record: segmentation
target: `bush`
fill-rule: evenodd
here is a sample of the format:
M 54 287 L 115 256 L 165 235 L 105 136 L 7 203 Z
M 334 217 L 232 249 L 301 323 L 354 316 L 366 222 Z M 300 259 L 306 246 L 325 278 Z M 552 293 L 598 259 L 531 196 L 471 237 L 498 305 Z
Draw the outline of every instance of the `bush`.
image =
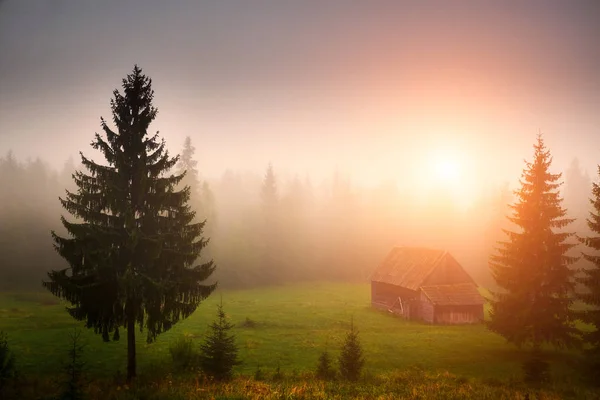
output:
M 281 369 L 279 362 L 273 374 L 272 379 L 272 380 L 276 382 L 281 381 L 285 378 L 285 376 Z
M 189 370 L 196 365 L 198 358 L 198 354 L 194 348 L 194 344 L 191 338 L 185 336 L 181 336 L 173 343 L 169 347 L 169 351 L 171 355 L 174 370 L 181 371 Z
M 339 359 L 340 373 L 343 378 L 352 381 L 357 381 L 360 377 L 361 371 L 364 365 L 364 360 L 362 350 L 358 336 L 358 332 L 351 320 L 350 329 L 346 336 Z
M 257 381 L 264 381 L 265 379 L 265 375 L 263 371 L 260 367 L 258 364 L 254 374 L 254 380 Z
M 542 359 L 540 352 L 538 350 L 534 350 L 532 354 L 530 359 L 524 362 L 522 366 L 524 374 L 524 382 L 531 384 L 536 384 L 545 383 L 550 380 L 550 367 L 548 362 Z
M 8 343 L 8 336 L 4 332 L 0 331 L 0 395 L 6 387 L 8 382 L 16 377 L 16 367 L 15 356 L 10 350 Z
M 600 348 L 593 348 L 584 352 L 584 357 L 582 365 L 582 375 L 585 378 L 586 382 L 595 387 L 600 387 Z
M 257 322 L 247 317 L 246 317 L 245 321 L 241 324 L 242 327 L 249 328 L 256 328 L 258 324 Z
M 324 350 L 319 357 L 317 369 L 316 374 L 316 378 L 324 380 L 331 380 L 335 378 L 336 371 L 334 369 L 332 365 L 332 361 L 329 354 L 327 350 Z

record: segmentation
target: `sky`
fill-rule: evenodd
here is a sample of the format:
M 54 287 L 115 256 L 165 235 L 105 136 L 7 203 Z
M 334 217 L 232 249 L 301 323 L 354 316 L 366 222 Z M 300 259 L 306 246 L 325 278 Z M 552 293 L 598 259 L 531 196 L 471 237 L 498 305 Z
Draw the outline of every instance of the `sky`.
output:
M 202 175 L 217 178 L 227 169 L 262 172 L 270 161 L 280 173 L 309 174 L 317 179 L 332 175 L 335 170 L 351 175 L 355 182 L 372 185 L 392 179 L 408 191 L 435 184 L 431 167 L 441 160 L 455 169 L 452 184 L 466 195 L 503 181 L 517 182 L 526 157 L 530 159 L 536 135 L 541 130 L 553 155 L 556 172 L 564 170 L 575 156 L 593 176 L 600 154 L 600 1 L 577 1 L 307 1 L 94 0 L 4 0 L 0 2 L 0 155 L 12 150 L 21 159 L 40 156 L 59 168 L 70 155 L 93 154 L 89 145 L 95 132 L 100 132 L 100 116 L 110 119 L 109 102 L 113 91 L 137 63 L 153 80 L 158 117 L 151 129 L 160 131 L 173 154 L 179 151 L 187 134 L 193 139 Z

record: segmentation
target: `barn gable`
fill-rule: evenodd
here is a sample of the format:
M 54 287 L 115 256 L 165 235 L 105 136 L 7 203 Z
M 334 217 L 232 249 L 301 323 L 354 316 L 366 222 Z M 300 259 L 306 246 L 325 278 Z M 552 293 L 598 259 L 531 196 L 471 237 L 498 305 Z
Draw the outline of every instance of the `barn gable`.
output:
M 422 286 L 427 285 L 467 283 L 475 283 L 472 279 L 454 258 L 447 252 L 435 249 L 412 247 L 395 247 L 390 252 L 378 269 L 371 275 L 371 281 L 393 285 L 416 291 Z

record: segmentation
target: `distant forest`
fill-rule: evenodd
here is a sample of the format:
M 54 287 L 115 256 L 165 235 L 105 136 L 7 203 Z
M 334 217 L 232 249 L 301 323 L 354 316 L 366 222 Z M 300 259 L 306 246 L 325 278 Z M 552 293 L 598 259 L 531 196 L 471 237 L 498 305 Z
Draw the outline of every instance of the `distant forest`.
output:
M 351 177 L 334 172 L 328 180 L 316 182 L 305 176 L 282 177 L 278 174 L 277 167 L 266 163 L 263 175 L 226 170 L 219 179 L 206 180 L 196 168 L 193 138 L 182 145 L 182 162 L 177 168 L 189 170 L 184 183 L 192 188 L 191 205 L 200 220 L 207 219 L 203 236 L 211 238 L 203 257 L 213 258 L 218 268 L 213 276 L 222 288 L 236 288 L 315 280 L 365 281 L 394 245 L 415 245 L 448 249 L 482 287 L 493 286 L 488 267 L 488 259 L 498 240 L 504 240 L 502 229 L 510 226 L 506 216 L 514 197 L 507 183 L 481 195 L 466 212 L 458 209 L 442 190 L 425 205 L 412 193 L 399 191 L 394 183 L 383 183 L 374 189 L 352 185 Z M 71 174 L 82 168 L 70 158 L 58 172 L 41 159 L 22 161 L 9 152 L 0 157 L 0 290 L 39 289 L 47 271 L 66 267 L 65 262 L 53 249 L 50 230 L 65 234 L 60 222 L 60 215 L 70 218 L 61 207 L 58 196 L 64 197 L 65 190 L 76 190 Z M 582 236 L 589 233 L 584 219 L 588 216 L 591 180 L 575 159 L 563 176 L 563 197 L 570 217 L 578 219 L 570 228 Z

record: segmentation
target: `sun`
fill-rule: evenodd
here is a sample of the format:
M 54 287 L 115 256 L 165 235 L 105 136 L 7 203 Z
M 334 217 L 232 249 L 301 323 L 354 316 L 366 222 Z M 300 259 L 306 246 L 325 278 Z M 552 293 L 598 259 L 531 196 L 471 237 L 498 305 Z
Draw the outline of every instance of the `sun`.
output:
M 435 181 L 444 183 L 453 184 L 457 183 L 460 179 L 461 173 L 461 167 L 460 162 L 456 159 L 452 159 L 448 157 L 443 158 L 439 158 L 432 160 L 432 177 Z
M 476 198 L 478 189 L 479 171 L 474 167 L 475 163 L 472 155 L 465 146 L 459 146 L 455 144 L 447 144 L 437 143 L 436 147 L 430 146 L 423 153 L 414 155 L 414 165 L 412 177 L 415 190 L 424 207 L 453 203 L 457 207 L 463 210 L 468 209 Z

